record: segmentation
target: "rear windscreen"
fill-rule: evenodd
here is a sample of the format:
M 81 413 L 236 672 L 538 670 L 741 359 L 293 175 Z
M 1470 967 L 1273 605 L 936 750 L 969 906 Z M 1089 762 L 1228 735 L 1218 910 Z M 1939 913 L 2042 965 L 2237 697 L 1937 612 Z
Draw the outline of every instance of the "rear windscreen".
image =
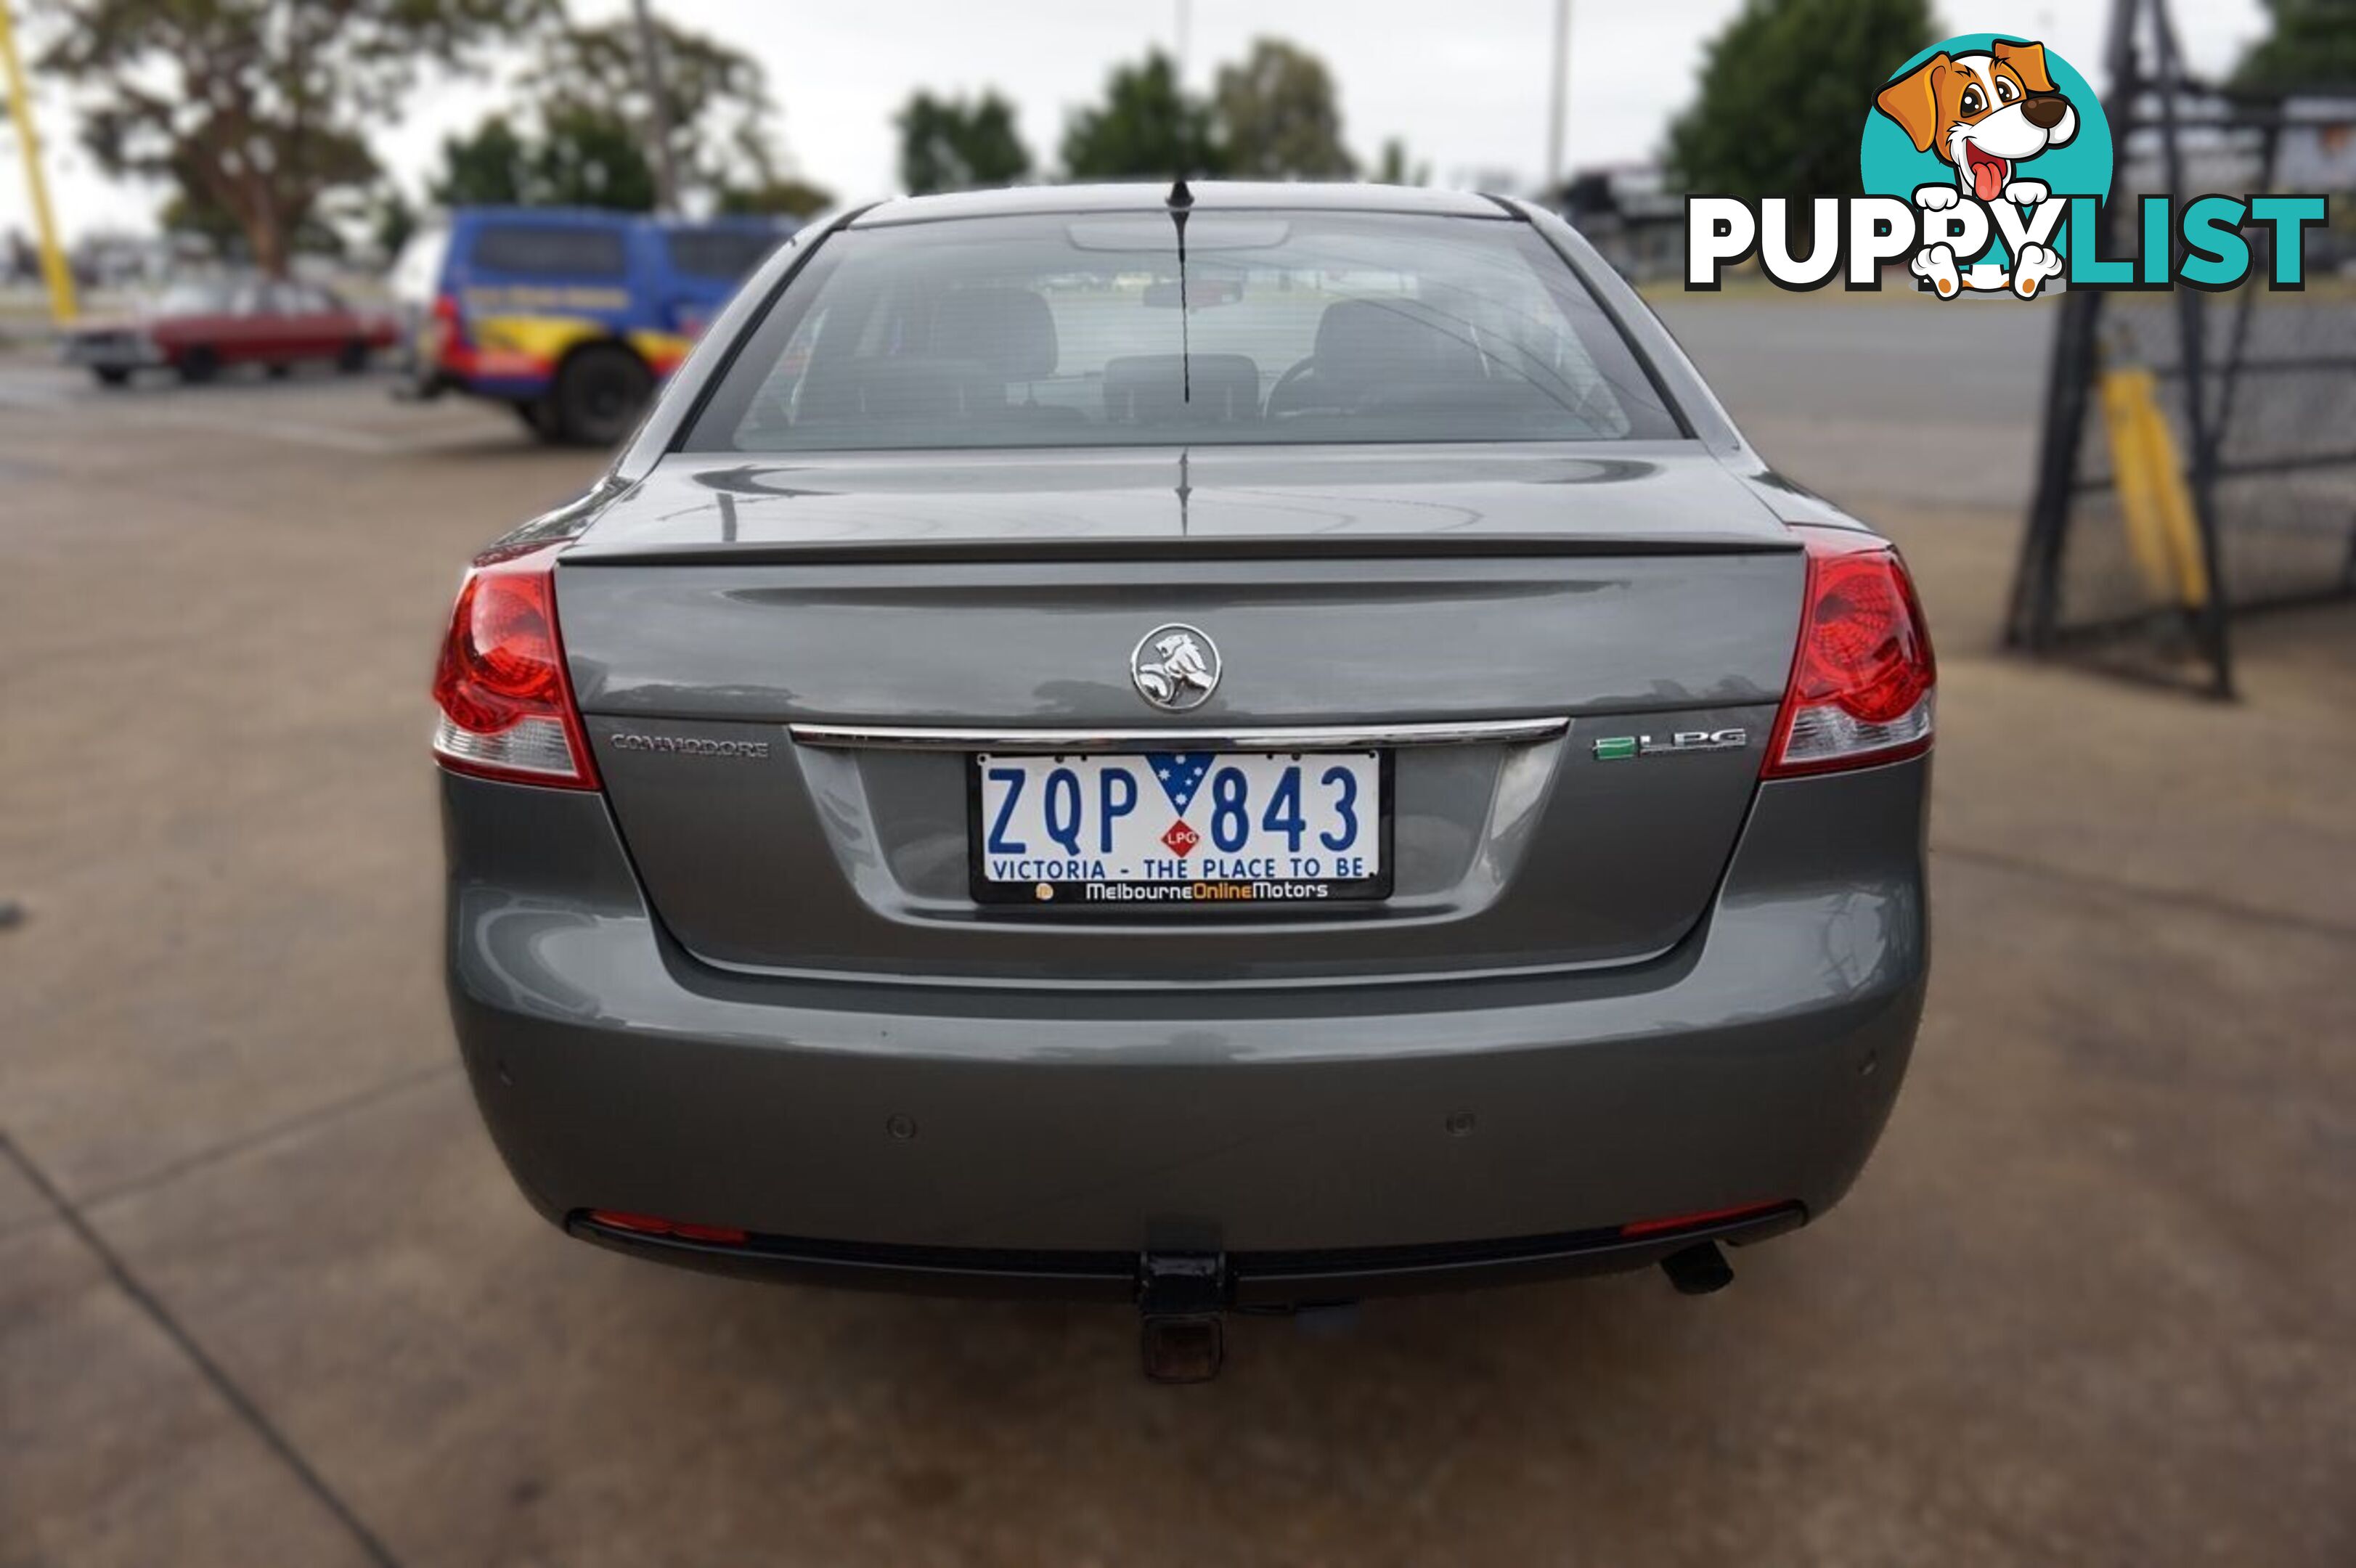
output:
M 1315 212 L 1195 213 L 1146 213 L 958 219 L 845 230 L 829 238 L 751 332 L 684 442 L 687 450 L 764 452 L 1063 445 L 1675 438 L 1681 431 L 1622 336 L 1563 261 L 1530 226 L 1515 220 Z
M 780 242 L 778 234 L 759 231 L 709 229 L 677 229 L 666 233 L 665 241 L 670 266 L 682 273 L 724 281 L 735 281 L 750 272 Z
M 477 233 L 470 254 L 474 267 L 486 271 L 578 278 L 616 278 L 626 272 L 625 238 L 617 229 L 557 225 L 495 224 L 485 226 Z

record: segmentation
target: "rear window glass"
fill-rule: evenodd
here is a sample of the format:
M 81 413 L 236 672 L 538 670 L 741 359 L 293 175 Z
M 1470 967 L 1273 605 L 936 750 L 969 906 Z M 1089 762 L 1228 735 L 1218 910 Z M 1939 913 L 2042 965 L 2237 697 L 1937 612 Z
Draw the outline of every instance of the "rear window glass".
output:
M 780 241 L 780 235 L 758 231 L 712 229 L 678 229 L 666 233 L 666 246 L 670 265 L 680 272 L 724 281 L 736 281 L 755 268 Z
M 323 290 L 310 285 L 281 283 L 275 290 L 273 302 L 278 313 L 288 315 L 316 314 L 332 311 L 338 308 L 337 302 Z
M 1529 226 L 1513 220 L 1316 212 L 1195 212 L 1181 229 L 1169 213 L 1035 215 L 855 229 L 830 237 L 751 334 L 685 441 L 688 450 L 766 452 L 946 447 L 1661 438 L 1681 433 L 1626 341 L 1565 263 Z
M 182 283 L 168 287 L 158 299 L 156 308 L 163 315 L 193 315 L 223 313 L 230 309 L 234 302 L 234 290 L 224 284 Z
M 620 277 L 626 270 L 624 236 L 616 229 L 568 226 L 514 224 L 498 224 L 483 227 L 475 239 L 471 257 L 474 266 L 488 271 L 578 278 Z

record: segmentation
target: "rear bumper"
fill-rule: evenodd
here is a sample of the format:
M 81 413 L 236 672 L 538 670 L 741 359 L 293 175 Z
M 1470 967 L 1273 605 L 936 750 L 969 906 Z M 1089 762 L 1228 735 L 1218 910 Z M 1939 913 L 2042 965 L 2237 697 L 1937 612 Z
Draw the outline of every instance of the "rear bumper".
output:
M 1762 787 L 1711 914 L 1676 951 L 1655 962 L 1596 972 L 1394 985 L 1094 991 L 819 982 L 723 975 L 684 955 L 650 917 L 601 797 L 444 776 L 451 1000 L 461 1048 L 487 1122 L 518 1183 L 548 1218 L 611 1246 L 697 1266 L 905 1286 L 1129 1293 L 1141 1250 L 1225 1252 L 1237 1288 L 1278 1299 L 1641 1265 L 1719 1229 L 1623 1236 L 1628 1222 L 1771 1202 L 1791 1208 L 1730 1230 L 1759 1234 L 1825 1211 L 1856 1178 L 1884 1123 L 1912 1047 L 1927 966 L 1922 844 L 1927 761 Z M 605 1232 L 583 1218 L 592 1209 L 744 1228 L 752 1244 L 730 1249 Z
M 1707 1241 L 1743 1246 L 1804 1224 L 1807 1213 L 1795 1202 L 1731 1220 L 1697 1222 L 1632 1236 L 1607 1231 L 1417 1247 L 1231 1253 L 1222 1258 L 1226 1306 L 1248 1310 L 1418 1292 L 1490 1286 L 1639 1269 Z M 1102 1251 L 1015 1252 L 1000 1249 L 893 1247 L 757 1236 L 739 1244 L 648 1237 L 576 1213 L 565 1221 L 569 1233 L 620 1253 L 705 1272 L 770 1281 L 959 1296 L 1018 1296 L 1127 1302 L 1138 1300 L 1143 1282 L 1141 1254 Z

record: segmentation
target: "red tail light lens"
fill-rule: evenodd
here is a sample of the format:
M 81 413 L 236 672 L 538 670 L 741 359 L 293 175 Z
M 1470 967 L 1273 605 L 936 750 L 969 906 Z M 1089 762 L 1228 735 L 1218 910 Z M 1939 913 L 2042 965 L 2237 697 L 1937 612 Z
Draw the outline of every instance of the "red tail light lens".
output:
M 443 336 L 443 342 L 447 346 L 464 347 L 467 341 L 466 326 L 461 307 L 454 295 L 444 293 L 436 296 L 432 308 L 434 318 Z
M 628 1212 L 592 1210 L 587 1218 L 604 1227 L 641 1234 L 721 1244 L 742 1244 L 749 1241 L 748 1232 L 741 1227 L 699 1224 Z
M 431 308 L 432 326 L 425 338 L 424 357 L 435 366 L 463 373 L 468 368 L 472 356 L 472 347 L 462 308 L 455 296 L 446 293 L 436 296 Z
M 1768 753 L 1765 776 L 1786 776 L 1893 761 L 1929 751 L 1933 727 L 1935 666 L 1926 624 L 1910 577 L 1895 551 L 1879 539 L 1826 530 L 1802 530 L 1808 549 L 1805 603 L 1791 680 Z
M 519 554 L 480 557 L 461 585 L 434 682 L 434 697 L 442 715 L 432 744 L 439 762 L 455 772 L 570 788 L 596 788 L 598 783 L 570 690 L 556 618 L 552 546 L 542 546 Z
M 1724 1223 L 1756 1217 L 1792 1207 L 1789 1200 L 1751 1204 L 1631 1221 L 1620 1227 L 1620 1234 L 1624 1238 L 1635 1238 L 1701 1226 Z

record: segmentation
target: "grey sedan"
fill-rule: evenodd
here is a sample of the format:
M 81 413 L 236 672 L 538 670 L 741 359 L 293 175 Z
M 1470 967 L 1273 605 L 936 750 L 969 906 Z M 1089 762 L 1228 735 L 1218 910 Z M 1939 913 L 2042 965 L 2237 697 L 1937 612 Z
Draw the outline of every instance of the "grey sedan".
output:
M 1927 972 L 1923 848 L 1935 669 L 1912 584 L 1886 540 L 1764 467 L 1643 303 L 1554 216 L 1513 200 L 1366 187 L 1178 184 L 903 198 L 814 226 L 747 282 L 596 486 L 477 557 L 459 595 L 434 685 L 449 879 L 447 974 L 459 1041 L 488 1128 L 528 1199 L 572 1234 L 642 1257 L 753 1275 L 915 1289 L 1066 1294 L 1135 1304 L 1154 1376 L 1215 1371 L 1223 1312 L 1656 1264 L 1687 1293 L 1730 1277 L 1719 1243 L 1757 1242 L 1823 1215 L 1866 1162 L 1907 1065 Z

